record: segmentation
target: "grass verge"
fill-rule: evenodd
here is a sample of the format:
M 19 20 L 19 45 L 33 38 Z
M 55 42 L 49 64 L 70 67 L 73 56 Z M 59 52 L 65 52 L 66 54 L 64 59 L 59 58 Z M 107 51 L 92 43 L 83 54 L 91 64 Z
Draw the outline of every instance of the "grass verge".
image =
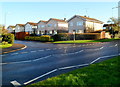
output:
M 73 87 L 74 86 L 92 86 L 90 87 L 95 86 L 116 86 L 120 84 L 120 78 L 119 80 L 120 70 L 120 66 L 117 64 L 120 64 L 120 61 L 118 60 L 120 57 L 120 56 L 117 57 L 115 57 L 111 59 L 109 59 L 99 63 L 93 64 L 89 66 L 79 69 L 77 69 L 73 71 L 63 74 L 60 75 L 55 77 L 49 78 L 46 80 L 42 81 L 29 85 L 25 86 L 28 87 L 35 87 L 56 86 L 56 85 L 59 86 L 67 86 L 65 85 Z
M 12 46 L 12 44 L 8 44 L 4 45 L 0 44 L 0 48 L 7 48 Z
M 58 41 L 52 43 L 88 43 L 101 42 L 109 42 L 114 40 L 118 40 L 116 39 L 102 39 L 98 40 L 78 40 L 72 41 L 74 40 L 66 41 Z

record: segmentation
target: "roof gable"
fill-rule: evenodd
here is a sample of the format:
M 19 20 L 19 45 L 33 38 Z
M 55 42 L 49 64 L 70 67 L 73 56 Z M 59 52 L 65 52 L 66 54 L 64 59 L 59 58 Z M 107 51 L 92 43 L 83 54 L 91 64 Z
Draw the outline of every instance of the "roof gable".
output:
M 19 25 L 17 26 L 23 27 L 26 25 L 24 24 L 16 24 L 16 26 Z
M 103 22 L 98 20 L 94 18 L 87 17 L 83 16 L 75 15 L 73 17 L 68 20 L 68 22 L 75 18 L 75 17 L 82 18 L 84 20 L 93 22 L 98 23 L 103 23 Z
M 26 25 L 29 24 L 33 26 L 37 26 L 38 23 L 28 22 L 27 21 Z

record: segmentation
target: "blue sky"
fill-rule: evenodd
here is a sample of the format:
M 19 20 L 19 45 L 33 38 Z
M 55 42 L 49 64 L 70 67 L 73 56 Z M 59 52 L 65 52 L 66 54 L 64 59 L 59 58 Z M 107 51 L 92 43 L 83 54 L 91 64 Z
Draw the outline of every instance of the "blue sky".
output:
M 66 18 L 68 19 L 77 14 L 82 16 L 86 15 L 90 17 L 98 19 L 106 23 L 109 18 L 112 17 L 112 12 L 113 14 L 113 16 L 116 17 L 118 16 L 118 9 L 113 9 L 112 11 L 112 8 L 118 6 L 118 3 L 116 2 L 3 2 L 2 5 L 2 23 L 0 23 L 0 24 L 4 24 L 5 23 L 4 19 L 5 15 L 6 12 L 6 23 L 7 27 L 8 25 L 25 24 L 27 22 L 35 22 L 35 23 L 39 21 L 40 20 L 48 20 L 50 18 L 56 18 L 61 19 Z

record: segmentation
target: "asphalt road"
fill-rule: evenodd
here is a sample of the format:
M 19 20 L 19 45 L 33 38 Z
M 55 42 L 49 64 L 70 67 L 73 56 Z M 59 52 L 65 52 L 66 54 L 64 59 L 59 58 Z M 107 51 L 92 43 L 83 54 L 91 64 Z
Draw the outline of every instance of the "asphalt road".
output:
M 2 85 L 10 86 L 12 82 L 13 85 L 25 85 L 29 84 L 46 79 L 47 78 L 51 77 L 64 73 L 68 72 L 77 68 L 80 68 L 84 66 L 88 66 L 90 64 L 98 62 L 105 60 L 114 56 L 120 55 L 120 39 L 119 41 L 109 42 L 100 43 L 84 44 L 56 44 L 44 43 L 28 41 L 20 41 L 16 40 L 15 43 L 23 44 L 27 46 L 27 48 L 23 50 L 18 51 L 2 55 L 0 55 L 2 58 L 2 63 L 0 63 L 0 67 L 2 67 Z

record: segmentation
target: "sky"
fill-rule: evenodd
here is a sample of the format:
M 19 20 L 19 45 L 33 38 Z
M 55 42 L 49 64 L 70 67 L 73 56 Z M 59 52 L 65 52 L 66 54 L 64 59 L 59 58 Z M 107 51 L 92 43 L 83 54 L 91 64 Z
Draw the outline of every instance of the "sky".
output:
M 119 6 L 118 5 L 118 2 L 1 2 L 0 5 L 0 10 L 2 13 L 0 19 L 1 19 L 0 24 L 5 24 L 6 26 L 20 24 L 24 24 L 28 22 L 33 22 L 37 23 L 41 20 L 49 20 L 49 18 L 55 18 L 62 19 L 66 18 L 69 19 L 73 16 L 75 15 L 79 15 L 84 16 L 84 15 L 88 16 L 92 18 L 95 18 L 99 20 L 104 22 L 106 24 L 110 17 L 112 17 L 112 16 L 117 18 L 118 16 L 118 10 L 117 8 L 113 9 L 111 8 Z

